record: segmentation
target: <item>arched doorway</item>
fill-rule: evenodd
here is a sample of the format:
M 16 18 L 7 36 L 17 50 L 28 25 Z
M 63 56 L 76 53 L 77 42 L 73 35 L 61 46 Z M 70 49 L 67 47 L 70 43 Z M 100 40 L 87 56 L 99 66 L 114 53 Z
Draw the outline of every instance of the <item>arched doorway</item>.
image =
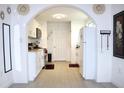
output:
M 84 25 L 87 27 L 94 26 L 95 22 L 94 21 L 90 16 L 85 13 L 83 13 L 85 12 L 80 9 L 76 7 L 69 5 L 54 5 L 56 6 L 52 6 L 47 8 L 43 10 L 38 13 L 36 14 L 38 15 L 34 15 L 36 16 L 32 18 L 28 23 L 30 23 L 32 19 L 36 18 L 39 14 L 42 14 L 47 11 L 51 9 L 63 7 L 67 8 L 71 8 L 81 12 L 88 16 L 89 20 L 90 19 L 89 23 L 87 22 L 88 23 Z M 72 50 L 70 51 L 75 51 L 74 54 L 70 55 L 74 57 L 71 58 L 75 57 L 75 61 L 77 61 L 75 56 L 76 54 L 76 50 L 73 48 L 76 48 L 72 46 Z M 28 33 L 26 36 L 27 38 L 28 37 Z M 28 40 L 28 38 L 27 39 L 26 43 Z M 80 27 L 79 31 L 81 29 Z M 76 44 L 73 45 L 76 46 Z M 95 66 L 96 67 L 96 63 Z M 77 42 L 76 41 L 76 43 L 77 43 Z M 28 44 L 27 45 L 28 47 Z M 72 58 L 72 60 L 73 60 L 73 59 Z M 27 60 L 27 62 L 28 62 L 28 61 Z M 28 66 L 27 65 L 27 67 L 28 67 Z M 95 68 L 95 69 L 96 69 L 97 68 Z M 96 75 L 96 72 L 95 73 Z M 94 79 L 95 79 L 95 78 L 94 77 Z
M 37 4 L 39 5 L 32 4 L 31 6 L 30 4 L 30 9 L 31 7 L 29 14 L 25 16 L 20 16 L 17 11 L 14 12 L 13 19 L 13 26 L 18 25 L 20 26 L 17 28 L 21 30 L 19 30 L 20 32 L 20 40 L 19 38 L 20 43 L 20 47 L 19 47 L 21 52 L 20 55 L 21 53 L 20 59 L 22 60 L 16 60 L 14 64 L 18 64 L 18 67 L 17 65 L 13 66 L 15 67 L 14 71 L 15 70 L 13 74 L 14 75 L 15 83 L 27 83 L 28 81 L 28 69 L 27 71 L 28 67 L 28 43 L 27 24 L 30 23 L 31 20 L 35 17 L 36 17 L 37 14 L 42 13 L 47 10 L 51 8 L 57 7 L 60 6 L 73 8 L 85 13 L 87 15 L 93 20 L 94 19 L 93 23 L 97 24 L 97 32 L 96 30 L 97 36 L 97 47 L 100 47 L 100 40 L 99 29 L 103 29 L 102 26 L 102 24 L 105 28 L 106 26 L 109 27 L 109 23 L 104 22 L 104 25 L 103 22 L 104 21 L 106 20 L 102 18 L 104 18 L 108 16 L 107 12 L 106 14 L 106 11 L 104 15 L 97 16 L 97 18 L 95 13 L 94 15 L 94 12 L 90 9 L 92 9 L 92 5 L 45 5 Z M 101 72 L 100 71 L 107 65 L 102 65 L 100 64 L 105 62 L 101 62 L 103 58 L 103 56 L 101 54 L 100 48 L 97 48 L 97 59 L 98 63 L 97 64 L 96 71 L 98 72 L 96 77 L 97 81 L 101 81 L 101 77 L 102 79 L 104 82 L 104 78 L 102 77 L 101 76 Z M 109 70 L 103 72 L 107 74 L 108 74 L 106 78 L 109 79 L 110 79 L 110 75 L 108 71 Z M 17 5 L 15 5 L 14 8 L 15 10 L 17 7 Z M 15 48 L 16 47 L 19 45 L 15 44 Z M 105 64 L 108 64 L 108 62 L 107 60 Z M 19 21 L 14 21 L 16 19 Z M 20 69 L 18 70 L 17 68 L 19 67 Z M 109 69 L 109 65 L 107 68 Z M 101 19 L 102 21 L 98 20 Z M 14 32 L 15 31 L 13 27 Z M 17 56 L 16 54 L 15 56 Z

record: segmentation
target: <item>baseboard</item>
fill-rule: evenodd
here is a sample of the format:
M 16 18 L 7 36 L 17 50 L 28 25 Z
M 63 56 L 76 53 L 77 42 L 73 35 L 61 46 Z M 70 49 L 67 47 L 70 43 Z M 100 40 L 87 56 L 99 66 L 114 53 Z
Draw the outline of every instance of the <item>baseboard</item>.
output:
M 5 83 L 1 86 L 0 87 L 1 88 L 8 88 L 14 83 L 10 82 L 6 84 Z

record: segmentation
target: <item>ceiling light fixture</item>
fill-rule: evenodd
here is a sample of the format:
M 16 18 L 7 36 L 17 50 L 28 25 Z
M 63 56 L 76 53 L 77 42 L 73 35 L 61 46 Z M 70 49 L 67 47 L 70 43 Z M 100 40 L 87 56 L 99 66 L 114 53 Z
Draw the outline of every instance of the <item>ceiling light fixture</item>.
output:
M 56 19 L 62 19 L 68 16 L 64 15 L 66 14 L 62 14 L 58 13 L 60 14 L 54 14 L 52 17 Z

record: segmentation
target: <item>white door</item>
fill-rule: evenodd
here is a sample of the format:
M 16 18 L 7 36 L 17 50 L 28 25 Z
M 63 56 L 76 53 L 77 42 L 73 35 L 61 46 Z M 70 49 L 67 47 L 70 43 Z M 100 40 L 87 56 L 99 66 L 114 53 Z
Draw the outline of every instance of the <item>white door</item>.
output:
M 70 22 L 48 22 L 48 35 L 51 37 L 48 37 L 48 52 L 51 51 L 52 55 L 53 62 L 54 61 L 70 61 L 70 51 L 71 47 L 69 46 L 71 46 L 70 33 L 71 33 L 70 30 L 71 29 Z M 52 35 L 49 35 L 50 32 Z

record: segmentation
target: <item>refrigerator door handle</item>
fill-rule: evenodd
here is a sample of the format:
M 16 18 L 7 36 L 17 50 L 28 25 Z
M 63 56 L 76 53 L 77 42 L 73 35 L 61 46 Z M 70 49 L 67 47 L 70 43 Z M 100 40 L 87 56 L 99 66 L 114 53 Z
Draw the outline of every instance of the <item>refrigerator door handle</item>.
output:
M 87 42 L 83 42 L 81 43 L 85 43 Z

